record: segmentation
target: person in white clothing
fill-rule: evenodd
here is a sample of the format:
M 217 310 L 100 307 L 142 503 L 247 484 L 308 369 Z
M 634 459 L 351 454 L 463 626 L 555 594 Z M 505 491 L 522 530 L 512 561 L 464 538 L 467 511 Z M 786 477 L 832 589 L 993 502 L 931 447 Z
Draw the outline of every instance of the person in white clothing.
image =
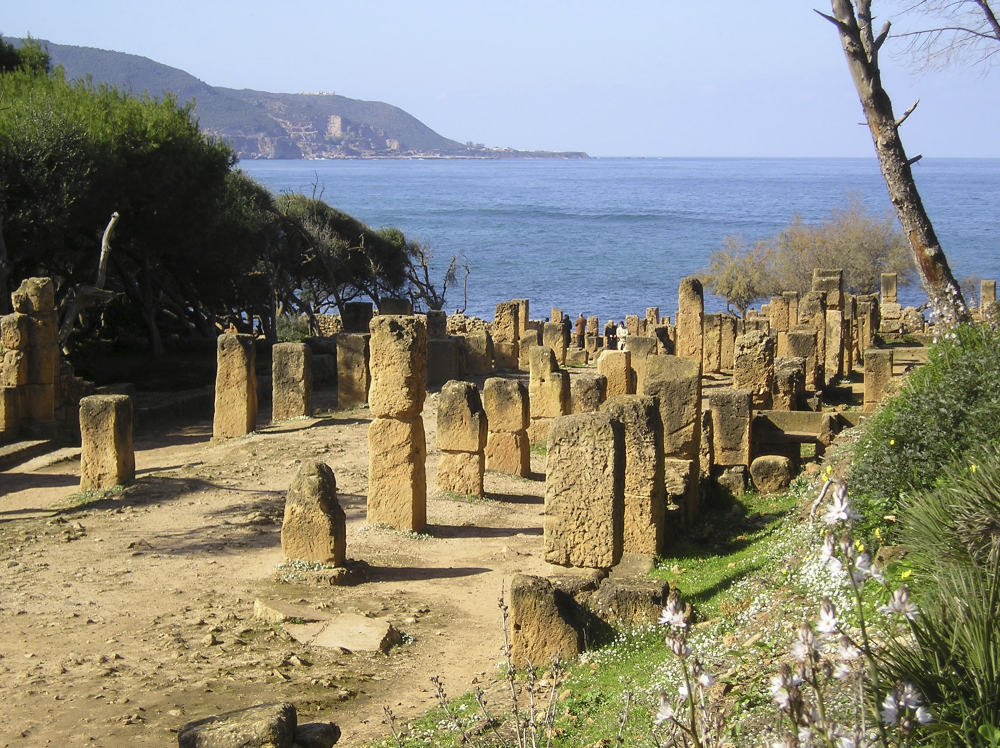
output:
M 617 337 L 619 350 L 626 350 L 626 339 L 629 334 L 628 330 L 623 321 L 619 321 L 617 329 Z

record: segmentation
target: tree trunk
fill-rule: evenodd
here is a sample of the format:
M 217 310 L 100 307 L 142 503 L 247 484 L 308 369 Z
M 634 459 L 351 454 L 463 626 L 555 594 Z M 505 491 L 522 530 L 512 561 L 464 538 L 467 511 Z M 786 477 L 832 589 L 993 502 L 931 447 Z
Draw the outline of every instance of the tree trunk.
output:
M 148 254 L 143 253 L 143 263 L 142 284 L 140 288 L 142 303 L 142 308 L 141 312 L 149 333 L 150 345 L 154 360 L 159 361 L 164 358 L 164 348 L 156 320 L 156 309 L 153 292 L 151 273 Z
M 879 48 L 888 34 L 888 23 L 876 39 L 871 26 L 871 0 L 857 0 L 857 15 L 852 0 L 832 0 L 833 17 L 825 16 L 837 26 L 850 70 L 873 138 L 876 152 L 890 197 L 907 239 L 937 322 L 950 326 L 971 319 L 959 286 L 954 278 L 920 198 L 898 130 L 912 108 L 897 121 L 893 113 L 891 100 L 882 86 L 878 58 Z
M 2 216 L 0 216 L 0 315 L 8 314 L 11 310 L 10 305 L 10 291 L 9 287 L 10 267 L 7 250 L 3 234 L 3 225 Z

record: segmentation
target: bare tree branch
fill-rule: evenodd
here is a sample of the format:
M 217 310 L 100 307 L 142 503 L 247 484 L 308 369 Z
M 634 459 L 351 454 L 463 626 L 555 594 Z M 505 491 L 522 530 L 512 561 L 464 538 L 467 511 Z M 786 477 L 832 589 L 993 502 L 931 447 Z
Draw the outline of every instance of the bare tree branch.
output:
M 919 98 L 895 121 L 895 125 L 897 128 L 902 125 L 905 121 L 916 108 L 920 102 Z

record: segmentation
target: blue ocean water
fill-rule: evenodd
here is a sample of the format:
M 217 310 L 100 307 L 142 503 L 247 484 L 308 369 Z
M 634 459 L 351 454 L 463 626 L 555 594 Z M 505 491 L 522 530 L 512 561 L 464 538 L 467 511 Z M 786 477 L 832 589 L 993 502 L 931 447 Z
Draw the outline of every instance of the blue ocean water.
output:
M 709 254 L 720 247 L 726 234 L 741 234 L 747 241 L 776 234 L 798 213 L 807 221 L 820 220 L 855 194 L 877 215 L 892 209 L 876 159 L 634 159 L 546 160 L 406 160 L 244 161 L 241 168 L 275 191 L 316 191 L 328 203 L 374 226 L 391 225 L 433 247 L 439 278 L 454 254 L 466 256 L 470 269 L 467 312 L 491 320 L 496 302 L 529 297 L 533 319 L 546 317 L 552 305 L 575 317 L 577 313 L 619 319 L 657 305 L 665 316 L 676 314 L 679 279 L 707 267 Z M 914 166 L 920 192 L 956 277 L 1000 278 L 1000 159 L 924 159 Z M 900 291 L 903 304 L 919 305 L 927 299 L 918 287 Z M 446 310 L 463 307 L 462 289 L 450 290 Z M 706 307 L 713 311 L 725 309 L 721 299 L 706 297 Z

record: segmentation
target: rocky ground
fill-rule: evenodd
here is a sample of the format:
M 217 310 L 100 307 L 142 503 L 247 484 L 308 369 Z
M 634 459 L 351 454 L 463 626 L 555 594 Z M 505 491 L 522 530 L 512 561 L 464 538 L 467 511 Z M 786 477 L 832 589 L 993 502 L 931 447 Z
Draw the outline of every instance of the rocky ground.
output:
M 333 721 L 344 731 L 339 745 L 357 746 L 384 734 L 383 706 L 405 720 L 434 706 L 430 676 L 438 674 L 452 695 L 495 678 L 503 641 L 497 604 L 505 580 L 516 572 L 543 574 L 547 568 L 541 557 L 544 457 L 534 456 L 532 480 L 487 473 L 487 500 L 473 502 L 435 492 L 435 395 L 429 396 L 424 414 L 428 441 L 428 529 L 418 536 L 365 526 L 368 409 L 332 411 L 333 391 L 317 392 L 318 417 L 272 424 L 245 438 L 212 444 L 210 420 L 170 424 L 140 433 L 136 440 L 137 480 L 123 491 L 106 495 L 80 495 L 78 450 L 64 450 L 0 472 L 0 695 L 0 748 L 31 745 L 170 746 L 182 724 L 214 713 L 281 699 L 296 702 L 300 722 Z M 321 458 L 334 469 L 348 522 L 348 557 L 371 565 L 371 581 L 352 587 L 331 587 L 308 581 L 311 575 L 281 565 L 280 535 L 284 496 L 302 459 Z M 299 644 L 279 626 L 253 616 L 257 599 L 294 603 L 328 613 L 355 612 L 393 622 L 405 641 L 387 654 L 363 654 Z

